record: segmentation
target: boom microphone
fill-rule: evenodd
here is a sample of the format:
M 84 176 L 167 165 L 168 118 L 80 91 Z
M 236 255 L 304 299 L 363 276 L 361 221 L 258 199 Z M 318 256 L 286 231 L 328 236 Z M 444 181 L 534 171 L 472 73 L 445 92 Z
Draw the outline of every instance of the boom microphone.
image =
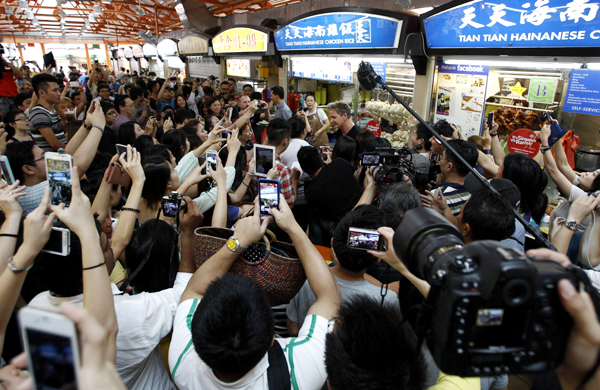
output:
M 373 90 L 377 85 L 376 77 L 378 77 L 370 63 L 362 61 L 359 65 L 357 72 L 357 77 L 360 84 L 361 88 L 367 91 Z

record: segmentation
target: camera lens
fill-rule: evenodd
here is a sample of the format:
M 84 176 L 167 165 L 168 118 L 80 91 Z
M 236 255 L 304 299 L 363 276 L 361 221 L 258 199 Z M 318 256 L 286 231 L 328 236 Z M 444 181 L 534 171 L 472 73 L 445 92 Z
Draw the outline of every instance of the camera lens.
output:
M 509 306 L 519 306 L 527 302 L 531 295 L 531 288 L 530 284 L 526 280 L 520 279 L 513 279 L 508 281 L 505 285 L 502 290 L 502 296 L 505 303 Z

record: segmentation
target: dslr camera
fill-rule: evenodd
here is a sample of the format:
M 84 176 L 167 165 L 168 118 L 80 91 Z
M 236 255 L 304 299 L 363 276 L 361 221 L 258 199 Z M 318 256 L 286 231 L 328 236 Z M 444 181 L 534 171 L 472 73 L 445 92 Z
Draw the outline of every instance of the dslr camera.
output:
M 171 194 L 163 197 L 162 202 L 162 206 L 163 214 L 167 217 L 173 218 L 177 217 L 180 209 L 182 207 L 187 210 L 187 203 L 182 206 L 180 205 L 183 200 L 183 195 L 176 192 L 171 192 Z
M 417 331 L 422 334 L 428 331 L 428 347 L 441 370 L 449 374 L 464 376 L 494 376 L 506 373 L 535 373 L 553 369 L 562 362 L 573 320 L 562 306 L 557 291 L 557 283 L 562 279 L 568 279 L 577 289 L 581 281 L 592 297 L 598 314 L 597 296 L 585 274 L 574 267 L 566 268 L 549 259 L 530 258 L 511 247 L 495 241 L 479 241 L 465 245 L 459 231 L 438 213 L 430 209 L 418 208 L 407 212 L 394 237 L 393 245 L 398 256 L 413 274 L 427 281 L 432 286 L 425 306 L 429 309 L 422 314 L 418 322 L 424 325 Z
M 375 183 L 379 188 L 387 187 L 398 182 L 405 181 L 407 178 L 414 182 L 416 172 L 416 168 L 413 162 L 413 153 L 406 147 L 401 149 L 389 148 L 378 148 L 373 152 L 360 154 L 359 156 L 363 167 L 369 167 L 371 175 L 373 176 Z

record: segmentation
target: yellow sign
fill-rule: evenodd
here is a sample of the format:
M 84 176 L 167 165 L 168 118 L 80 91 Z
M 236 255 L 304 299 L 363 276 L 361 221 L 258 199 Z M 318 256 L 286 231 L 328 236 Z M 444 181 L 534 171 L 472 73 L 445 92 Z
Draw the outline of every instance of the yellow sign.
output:
M 212 39 L 213 50 L 215 54 L 225 53 L 246 52 L 266 52 L 268 43 L 268 34 L 258 30 L 247 28 L 233 28 L 222 32 Z
M 515 86 L 509 87 L 509 90 L 514 94 L 518 96 L 523 97 L 523 93 L 528 89 L 526 87 L 522 87 L 520 83 L 521 82 L 517 82 Z
M 198 35 L 187 35 L 182 38 L 178 43 L 178 48 L 179 54 L 184 55 L 197 55 L 204 54 L 208 53 L 208 39 Z

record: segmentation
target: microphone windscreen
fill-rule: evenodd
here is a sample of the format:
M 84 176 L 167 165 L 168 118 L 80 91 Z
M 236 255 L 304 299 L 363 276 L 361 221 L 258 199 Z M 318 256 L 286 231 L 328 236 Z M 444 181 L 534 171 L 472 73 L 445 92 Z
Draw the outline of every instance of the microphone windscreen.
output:
M 357 77 L 359 81 L 361 88 L 365 90 L 370 91 L 374 89 L 377 85 L 377 81 L 375 79 L 375 72 L 369 62 L 361 62 L 357 71 Z

